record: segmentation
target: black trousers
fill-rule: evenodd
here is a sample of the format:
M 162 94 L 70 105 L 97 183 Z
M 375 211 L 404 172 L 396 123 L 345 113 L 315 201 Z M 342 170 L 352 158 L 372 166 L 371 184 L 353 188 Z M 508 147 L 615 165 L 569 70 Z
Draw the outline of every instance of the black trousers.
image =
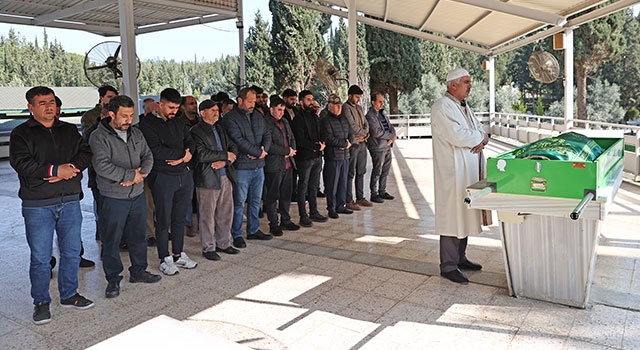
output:
M 446 236 L 440 235 L 440 268 L 441 272 L 449 272 L 457 269 L 458 264 L 466 261 L 466 250 L 468 238 L 460 239 L 456 237 Z
M 155 207 L 156 219 L 156 225 L 155 229 L 158 254 L 160 259 L 169 256 L 168 242 L 169 228 L 171 228 L 172 240 L 172 254 L 177 255 L 182 252 L 184 243 L 184 233 L 185 219 L 190 202 L 191 203 L 194 184 L 191 172 L 180 175 L 169 175 L 161 173 L 150 174 L 151 180 L 149 184 L 153 197 Z
M 269 221 L 269 226 L 272 228 L 279 226 L 277 208 L 279 209 L 280 215 L 280 224 L 285 224 L 291 221 L 289 212 L 291 201 L 291 196 L 293 187 L 292 180 L 293 168 L 289 168 L 278 172 L 265 172 L 265 179 L 266 195 L 264 201 L 265 210 Z
M 319 157 L 311 160 L 298 161 L 297 163 L 298 175 L 297 200 L 300 217 L 306 217 L 307 213 L 305 205 L 305 201 L 308 201 L 309 205 L 309 214 L 319 213 L 317 207 L 317 192 L 320 180 L 320 176 L 322 168 L 322 159 Z

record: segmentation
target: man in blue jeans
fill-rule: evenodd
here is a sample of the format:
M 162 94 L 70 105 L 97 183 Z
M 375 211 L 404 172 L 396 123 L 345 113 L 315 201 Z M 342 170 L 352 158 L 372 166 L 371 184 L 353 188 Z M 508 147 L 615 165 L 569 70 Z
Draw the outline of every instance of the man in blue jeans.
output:
M 113 298 L 119 296 L 121 276 L 123 266 L 120 256 L 120 242 L 125 237 L 131 262 L 129 270 L 131 283 L 154 283 L 160 281 L 161 276 L 147 272 L 147 247 L 145 226 L 146 218 L 146 198 L 144 192 L 144 180 L 152 169 L 153 156 L 139 128 L 130 128 L 134 112 L 134 102 L 129 96 L 119 95 L 111 99 L 108 106 L 109 110 L 107 118 L 102 119 L 97 128 L 91 135 L 89 141 L 93 154 L 92 163 L 96 173 L 96 181 L 101 197 L 100 202 L 99 223 L 101 230 L 103 267 L 108 284 L 105 293 L 106 298 Z
M 78 270 L 80 261 L 82 216 L 80 208 L 80 201 L 83 195 L 81 184 L 82 172 L 90 163 L 92 154 L 87 144 L 78 132 L 76 126 L 56 119 L 56 104 L 54 91 L 48 87 L 36 86 L 26 92 L 27 106 L 33 116 L 13 130 L 10 139 L 10 164 L 17 172 L 20 183 L 19 196 L 22 200 L 22 214 L 24 219 L 27 241 L 30 248 L 30 262 L 29 273 L 31 284 L 31 293 L 34 303 L 33 321 L 37 324 L 45 324 L 51 321 L 50 307 L 51 298 L 49 293 L 50 267 L 54 230 L 57 234 L 60 253 L 60 263 L 58 277 L 58 288 L 62 307 L 85 309 L 93 307 L 93 302 L 78 294 Z
M 237 248 L 246 248 L 246 243 L 243 237 L 242 227 L 244 206 L 247 202 L 247 239 L 269 240 L 273 237 L 259 230 L 259 211 L 264 181 L 264 172 L 265 160 L 272 142 L 271 135 L 266 128 L 264 119 L 262 115 L 254 111 L 256 99 L 256 92 L 249 88 L 244 88 L 239 91 L 237 98 L 238 103 L 236 107 L 226 114 L 221 121 L 222 126 L 238 148 L 238 155 L 233 165 L 236 171 L 236 183 L 233 188 L 234 212 L 231 230 L 233 238 L 233 245 Z

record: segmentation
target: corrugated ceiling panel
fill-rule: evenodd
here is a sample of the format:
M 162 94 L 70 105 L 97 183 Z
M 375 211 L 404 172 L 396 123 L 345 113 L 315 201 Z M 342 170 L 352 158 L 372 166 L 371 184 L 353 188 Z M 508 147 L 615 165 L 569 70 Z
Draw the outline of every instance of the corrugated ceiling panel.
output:
M 509 40 L 516 34 L 514 28 L 518 28 L 522 31 L 520 35 L 524 34 L 529 31 L 541 26 L 541 23 L 529 20 L 519 17 L 506 15 L 501 13 L 492 13 L 484 19 L 473 26 L 472 30 L 468 31 L 459 39 L 468 41 L 481 43 L 489 47 L 493 47 Z

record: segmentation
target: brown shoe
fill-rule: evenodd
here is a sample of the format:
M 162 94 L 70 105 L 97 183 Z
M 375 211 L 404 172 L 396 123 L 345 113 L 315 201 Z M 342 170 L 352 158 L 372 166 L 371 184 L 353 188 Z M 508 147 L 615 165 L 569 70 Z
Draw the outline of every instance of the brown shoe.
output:
M 357 204 L 354 202 L 350 202 L 346 204 L 346 208 L 350 210 L 358 211 L 361 210 L 361 207 Z
M 193 225 L 187 225 L 186 228 L 186 236 L 190 237 L 194 237 L 196 236 L 196 232 L 193 227 Z
M 356 201 L 357 205 L 365 207 L 372 207 L 373 205 L 372 203 L 364 198 L 363 198 Z

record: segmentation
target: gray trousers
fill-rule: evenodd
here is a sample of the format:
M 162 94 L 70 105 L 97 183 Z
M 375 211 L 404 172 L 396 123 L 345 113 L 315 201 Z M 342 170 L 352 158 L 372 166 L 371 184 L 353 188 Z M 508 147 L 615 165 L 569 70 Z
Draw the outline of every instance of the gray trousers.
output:
M 216 247 L 223 249 L 228 248 L 232 243 L 231 228 L 233 216 L 233 203 L 232 184 L 226 176 L 221 176 L 221 189 L 210 189 L 197 187 L 196 190 L 199 206 L 199 225 L 200 239 L 203 252 L 208 252 L 215 251 Z
M 374 151 L 370 153 L 372 160 L 372 169 L 370 179 L 370 192 L 372 197 L 376 195 L 381 195 L 386 192 L 387 178 L 390 171 L 392 159 L 391 150 L 389 149 L 385 151 Z
M 349 167 L 347 184 L 346 195 L 346 199 L 347 203 L 364 198 L 364 176 L 366 172 L 367 148 L 365 143 L 360 143 L 358 144 L 353 144 L 350 149 Z M 355 179 L 355 199 L 353 195 L 354 177 Z
M 460 239 L 456 237 L 444 236 L 440 235 L 440 272 L 448 272 L 456 270 L 458 264 L 466 261 L 466 250 L 468 238 Z

